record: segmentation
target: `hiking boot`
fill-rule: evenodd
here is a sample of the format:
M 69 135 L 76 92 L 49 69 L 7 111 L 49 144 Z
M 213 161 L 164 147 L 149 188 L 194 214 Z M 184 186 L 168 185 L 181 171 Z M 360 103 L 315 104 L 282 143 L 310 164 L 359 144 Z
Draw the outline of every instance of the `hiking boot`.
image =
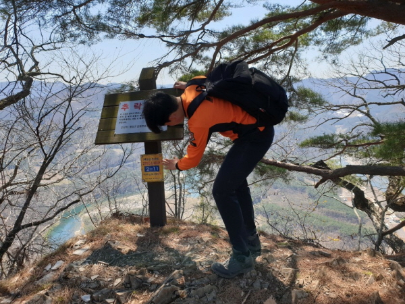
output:
M 257 233 L 256 233 L 253 235 L 248 237 L 247 240 L 247 246 L 251 254 L 253 259 L 255 259 L 259 256 L 261 255 L 261 243 L 259 237 Z
M 249 252 L 249 256 L 245 256 L 243 253 L 233 249 L 232 255 L 228 260 L 223 263 L 219 263 L 217 262 L 212 264 L 211 268 L 215 274 L 221 277 L 226 278 L 232 278 L 240 274 L 246 273 L 254 269 L 254 262 L 252 257 Z

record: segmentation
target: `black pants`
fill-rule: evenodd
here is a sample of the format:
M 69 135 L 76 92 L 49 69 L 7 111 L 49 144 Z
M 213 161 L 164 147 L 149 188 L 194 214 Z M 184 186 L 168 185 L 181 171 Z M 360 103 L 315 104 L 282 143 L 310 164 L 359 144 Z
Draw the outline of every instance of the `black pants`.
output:
M 248 251 L 246 240 L 248 235 L 253 235 L 256 231 L 256 226 L 254 220 L 254 213 L 253 204 L 247 181 L 247 177 L 269 149 L 274 137 L 274 127 L 267 127 L 262 131 L 256 130 L 234 141 L 233 145 L 229 151 L 219 171 L 213 186 L 213 195 L 217 206 L 229 235 L 231 243 L 234 249 L 244 252 Z

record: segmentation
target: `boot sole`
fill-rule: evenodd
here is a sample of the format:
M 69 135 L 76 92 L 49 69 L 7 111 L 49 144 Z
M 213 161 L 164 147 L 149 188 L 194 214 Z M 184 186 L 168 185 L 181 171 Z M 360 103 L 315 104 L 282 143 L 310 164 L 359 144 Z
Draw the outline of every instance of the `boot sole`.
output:
M 237 273 L 232 275 L 229 274 L 229 275 L 217 272 L 212 265 L 211 268 L 212 271 L 217 275 L 223 278 L 230 279 L 235 277 L 241 274 L 247 273 L 253 270 L 254 268 L 254 266 L 253 266 L 250 268 L 244 269 Z

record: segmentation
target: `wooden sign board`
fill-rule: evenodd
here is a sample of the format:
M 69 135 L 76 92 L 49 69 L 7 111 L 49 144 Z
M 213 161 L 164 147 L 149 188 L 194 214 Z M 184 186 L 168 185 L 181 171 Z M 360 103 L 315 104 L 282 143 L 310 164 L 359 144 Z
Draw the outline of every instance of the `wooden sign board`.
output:
M 162 155 L 163 154 L 160 153 L 156 154 L 149 154 L 141 155 L 142 180 L 145 182 L 163 182 L 164 180 L 163 168 L 162 159 Z
M 152 132 L 136 132 L 136 130 L 133 126 L 128 128 L 128 133 L 124 133 L 122 128 L 120 128 L 119 132 L 116 132 L 117 120 L 123 119 L 118 117 L 119 109 L 123 102 L 131 102 L 142 101 L 148 98 L 148 96 L 157 90 L 145 90 L 141 91 L 111 94 L 105 95 L 103 107 L 95 142 L 96 146 L 97 145 L 125 143 L 142 142 L 156 141 L 171 140 L 176 140 L 183 139 L 184 135 L 184 131 L 183 126 L 178 126 L 168 127 L 166 131 L 156 134 Z M 160 89 L 160 91 L 177 96 L 181 95 L 182 91 L 175 89 Z M 140 119 L 137 117 L 133 116 L 134 119 Z

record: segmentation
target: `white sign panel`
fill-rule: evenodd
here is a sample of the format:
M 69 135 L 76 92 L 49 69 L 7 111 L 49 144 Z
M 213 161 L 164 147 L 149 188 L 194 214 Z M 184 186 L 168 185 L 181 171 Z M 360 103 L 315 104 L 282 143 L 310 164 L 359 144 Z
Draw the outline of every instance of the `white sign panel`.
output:
M 135 101 L 130 101 L 120 102 L 119 107 L 115 129 L 115 134 L 141 133 L 147 132 L 151 132 L 147 126 L 144 118 L 142 114 L 144 100 L 137 100 Z M 167 130 L 167 126 L 163 126 L 165 127 L 161 127 L 162 131 Z

